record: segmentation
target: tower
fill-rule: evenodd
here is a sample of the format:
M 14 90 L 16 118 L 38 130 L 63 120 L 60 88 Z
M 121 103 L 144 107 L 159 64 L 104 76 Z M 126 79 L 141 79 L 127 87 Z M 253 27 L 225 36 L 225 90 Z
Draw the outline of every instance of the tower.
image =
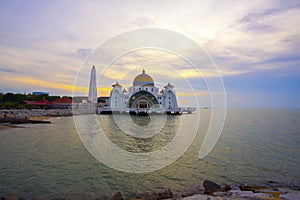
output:
M 91 74 L 90 79 L 89 89 L 88 100 L 93 103 L 97 103 L 97 91 L 96 76 L 96 70 L 94 65 L 91 70 Z

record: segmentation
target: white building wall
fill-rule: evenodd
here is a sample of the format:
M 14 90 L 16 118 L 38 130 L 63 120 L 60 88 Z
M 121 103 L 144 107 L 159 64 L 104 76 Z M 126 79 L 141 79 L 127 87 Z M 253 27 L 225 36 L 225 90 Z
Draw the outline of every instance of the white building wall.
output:
M 165 109 L 178 109 L 177 100 L 176 98 L 175 91 L 171 90 L 173 89 L 167 88 L 166 87 L 165 92 L 164 105 Z
M 164 109 L 163 108 L 167 110 L 171 109 L 172 110 L 177 110 L 178 108 L 177 100 L 175 91 L 171 88 L 170 87 L 166 87 L 163 94 L 159 94 L 159 88 L 155 87 L 147 86 L 133 86 L 128 88 L 128 92 L 123 93 L 122 87 L 118 86 L 115 86 L 111 91 L 109 100 L 110 104 L 109 105 L 113 112 L 114 111 L 125 111 L 129 100 L 132 95 L 140 91 L 146 91 L 154 95 L 158 101 L 158 104 L 159 102 L 161 108 Z
M 122 90 L 122 88 L 118 86 L 116 87 L 114 87 L 111 92 L 110 97 L 110 106 L 112 110 L 116 110 L 121 111 L 124 109 L 124 96 Z

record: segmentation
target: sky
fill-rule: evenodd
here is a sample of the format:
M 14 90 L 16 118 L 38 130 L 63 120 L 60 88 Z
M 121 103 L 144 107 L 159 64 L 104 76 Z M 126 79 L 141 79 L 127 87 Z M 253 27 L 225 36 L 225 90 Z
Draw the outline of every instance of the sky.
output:
M 224 0 L 178 1 L 174 0 L 150 1 L 143 0 L 135 1 L 66 1 L 62 0 L 44 1 L 18 1 L 0 1 L 0 92 L 29 93 L 36 91 L 50 92 L 50 95 L 72 95 L 78 72 L 82 75 L 74 95 L 87 95 L 90 67 L 83 70 L 82 66 L 86 64 L 92 65 L 91 53 L 104 42 L 124 32 L 145 28 L 166 29 L 183 35 L 201 46 L 208 55 L 203 65 L 211 58 L 222 78 L 229 108 L 267 108 L 300 109 L 300 25 L 300 2 L 292 0 L 260 0 L 244 1 Z M 203 105 L 209 105 L 209 92 L 205 85 L 205 81 L 216 76 L 204 68 L 200 68 L 201 76 L 191 71 L 191 67 L 182 57 L 171 52 L 155 49 L 142 49 L 125 54 L 113 61 L 104 74 L 97 74 L 100 78 L 98 84 L 98 96 L 108 96 L 112 84 L 118 81 L 125 87 L 130 87 L 133 78 L 145 68 L 146 72 L 152 76 L 158 86 L 162 86 L 170 82 L 174 85 L 181 102 L 189 103 L 191 94 L 195 94 L 203 99 Z M 193 93 L 191 88 L 196 89 Z

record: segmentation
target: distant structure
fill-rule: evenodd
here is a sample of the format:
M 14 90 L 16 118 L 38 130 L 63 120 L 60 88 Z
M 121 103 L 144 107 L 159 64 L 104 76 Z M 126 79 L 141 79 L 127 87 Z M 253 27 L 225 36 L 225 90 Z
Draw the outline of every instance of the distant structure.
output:
M 42 95 L 49 95 L 49 93 L 47 92 L 41 92 L 37 91 L 39 92 L 32 92 L 32 95 L 37 95 L 35 96 Z
M 174 89 L 174 86 L 169 83 L 160 90 L 159 88 L 154 85 L 154 81 L 152 77 L 144 72 L 146 71 L 143 69 L 142 73 L 136 76 L 133 81 L 133 85 L 127 90 L 121 86 L 118 81 L 112 85 L 112 89 L 110 93 L 109 102 L 108 100 L 109 105 L 105 106 L 100 109 L 100 113 L 109 114 L 115 112 L 125 112 L 134 115 L 141 115 L 153 113 L 172 114 L 181 114 L 180 108 L 178 107 L 176 93 Z
M 95 104 L 97 103 L 97 93 L 96 72 L 95 66 L 93 66 L 91 70 L 90 82 L 89 86 L 89 90 L 88 101 Z

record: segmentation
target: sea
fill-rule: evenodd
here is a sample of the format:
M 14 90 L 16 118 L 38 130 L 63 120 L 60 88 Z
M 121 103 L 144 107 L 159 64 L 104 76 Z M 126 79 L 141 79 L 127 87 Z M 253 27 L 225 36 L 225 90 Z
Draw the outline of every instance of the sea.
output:
M 225 123 L 222 132 L 215 145 L 208 155 L 203 158 L 199 158 L 199 151 L 204 141 L 211 118 L 211 109 L 201 109 L 195 113 L 176 116 L 164 116 L 92 115 L 50 118 L 51 124 L 33 124 L 19 125 L 15 128 L 0 130 L 0 196 L 15 194 L 30 199 L 62 198 L 79 199 L 110 199 L 116 192 L 120 191 L 127 197 L 170 189 L 175 192 L 185 191 L 201 187 L 203 181 L 208 179 L 220 184 L 230 184 L 267 185 L 271 183 L 286 186 L 300 186 L 300 110 L 227 110 Z M 152 164 L 142 162 L 140 156 L 136 161 L 131 155 L 136 154 L 146 154 L 145 159 L 172 143 L 178 135 L 188 136 L 192 143 L 186 143 L 184 139 L 176 140 L 175 149 L 181 149 L 178 155 L 169 154 L 175 158 L 169 162 L 165 162 L 170 155 L 162 152 L 160 156 L 150 158 L 155 159 Z M 122 150 L 125 154 L 111 151 L 108 146 L 101 142 L 107 140 L 115 147 Z M 100 134 L 100 130 L 104 137 L 95 138 L 102 141 L 96 142 L 90 139 Z M 104 155 L 114 161 L 103 161 Z M 182 149 L 180 141 L 188 146 Z M 147 171 L 141 171 L 144 166 Z

